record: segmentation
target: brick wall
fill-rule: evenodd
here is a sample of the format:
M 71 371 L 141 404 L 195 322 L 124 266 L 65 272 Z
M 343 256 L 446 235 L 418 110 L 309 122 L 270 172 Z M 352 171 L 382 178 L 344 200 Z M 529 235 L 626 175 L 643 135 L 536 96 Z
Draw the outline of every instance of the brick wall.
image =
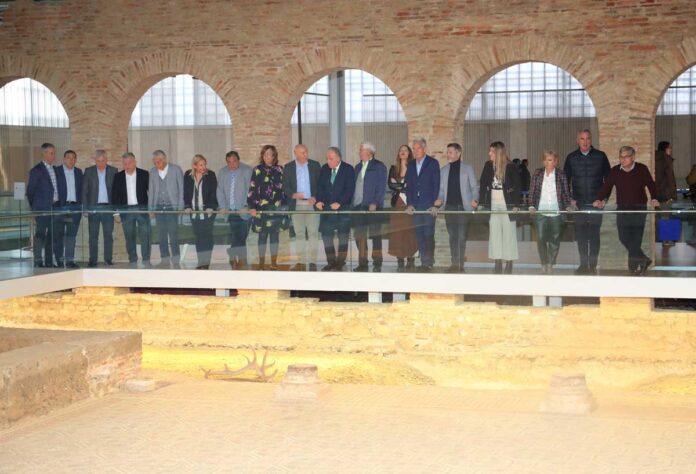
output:
M 381 355 L 387 361 L 404 362 L 440 384 L 476 387 L 542 387 L 554 372 L 584 371 L 592 385 L 628 388 L 653 381 L 667 375 L 687 375 L 696 372 L 696 316 L 691 312 L 653 311 L 649 299 L 602 299 L 599 306 L 571 306 L 557 309 L 507 306 L 462 301 L 455 296 L 412 294 L 410 301 L 389 304 L 347 303 L 321 303 L 311 299 L 289 298 L 285 292 L 245 290 L 234 298 L 130 294 L 127 289 L 101 288 L 80 288 L 71 293 L 59 293 L 0 301 L 0 326 L 10 326 L 94 330 L 122 330 L 142 332 L 143 343 L 162 346 L 197 345 L 268 349 L 272 352 L 343 354 L 347 353 Z
M 405 110 L 410 134 L 429 137 L 432 152 L 440 154 L 449 140 L 461 138 L 462 119 L 473 94 L 492 74 L 512 64 L 530 60 L 546 61 L 567 69 L 585 86 L 597 109 L 601 145 L 615 161 L 619 146 L 628 142 L 637 147 L 639 160 L 649 164 L 652 156 L 654 112 L 666 87 L 680 72 L 696 62 L 696 18 L 691 0 L 663 1 L 579 2 L 568 0 L 538 2 L 397 0 L 280 1 L 128 2 L 121 0 L 67 0 L 60 2 L 11 2 L 0 28 L 0 83 L 14 77 L 31 77 L 44 83 L 60 97 L 70 118 L 74 147 L 84 161 L 96 146 L 108 149 L 114 158 L 126 148 L 128 119 L 136 102 L 149 86 L 172 73 L 189 73 L 207 82 L 221 97 L 232 116 L 236 145 L 249 162 L 263 143 L 274 142 L 285 156 L 288 148 L 290 115 L 302 92 L 322 75 L 339 68 L 360 68 L 379 76 L 395 93 Z

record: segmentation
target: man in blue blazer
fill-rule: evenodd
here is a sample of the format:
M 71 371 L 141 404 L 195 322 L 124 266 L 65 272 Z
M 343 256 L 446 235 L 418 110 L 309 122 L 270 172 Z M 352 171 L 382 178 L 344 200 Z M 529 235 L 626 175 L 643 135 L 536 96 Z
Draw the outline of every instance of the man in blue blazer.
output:
M 74 259 L 75 253 L 76 237 L 81 220 L 82 190 L 83 173 L 81 169 L 76 167 L 77 156 L 75 151 L 68 150 L 64 153 L 62 166 L 55 167 L 61 210 L 65 212 L 58 220 L 56 235 L 56 259 L 59 265 L 64 258 L 65 268 L 79 268 Z
M 431 272 L 434 264 L 434 243 L 435 221 L 434 213 L 438 210 L 433 206 L 438 197 L 440 185 L 440 170 L 438 161 L 426 154 L 426 139 L 417 137 L 413 142 L 413 154 L 415 159 L 408 164 L 406 175 L 406 194 L 408 202 L 406 212 L 411 214 L 415 211 L 430 211 L 430 214 L 424 213 L 414 214 L 413 218 L 421 263 L 420 272 Z
M 58 214 L 53 215 L 54 212 L 58 213 L 60 205 L 56 172 L 53 163 L 55 159 L 55 146 L 50 143 L 43 143 L 41 147 L 42 161 L 36 165 L 30 170 L 26 192 L 29 205 L 33 211 L 42 214 L 36 216 L 36 221 L 33 247 L 34 267 L 54 267 L 53 259 L 56 247 L 54 239 L 56 229 L 58 222 Z M 57 257 L 56 267 L 62 262 Z
M 364 142 L 360 145 L 359 154 L 360 160 L 355 169 L 355 188 L 352 201 L 352 210 L 357 211 L 366 211 L 370 212 L 382 209 L 387 186 L 387 170 L 385 165 L 374 157 L 376 150 L 375 146 L 369 142 Z M 367 244 L 368 235 L 372 242 L 372 250 L 373 268 L 374 272 L 380 272 L 383 260 L 382 249 L 382 238 L 381 233 L 382 215 L 357 213 L 352 215 L 352 222 L 354 230 L 354 236 L 359 256 L 359 264 L 353 271 L 368 271 Z
M 315 208 L 326 213 L 321 216 L 319 229 L 321 233 L 327 259 L 327 264 L 321 271 L 340 271 L 345 265 L 347 255 L 348 241 L 350 230 L 350 215 L 343 212 L 350 209 L 355 185 L 355 175 L 353 167 L 347 163 L 343 162 L 340 150 L 335 147 L 330 147 L 327 152 L 327 163 L 322 166 L 318 181 Z M 338 233 L 338 255 L 336 251 L 334 245 L 334 233 Z

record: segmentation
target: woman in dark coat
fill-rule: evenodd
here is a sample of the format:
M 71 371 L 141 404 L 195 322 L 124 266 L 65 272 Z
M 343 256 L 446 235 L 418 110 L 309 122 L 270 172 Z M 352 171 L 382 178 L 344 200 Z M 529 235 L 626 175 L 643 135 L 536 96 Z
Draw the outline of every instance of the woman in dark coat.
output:
M 192 169 L 185 172 L 183 183 L 185 212 L 190 215 L 194 233 L 198 264 L 197 269 L 209 269 L 214 242 L 213 235 L 213 227 L 215 216 L 212 212 L 218 209 L 217 194 L 217 181 L 215 173 L 207 169 L 207 161 L 204 156 L 197 154 L 192 161 Z
M 415 254 L 418 248 L 412 216 L 403 212 L 407 207 L 405 191 L 405 176 L 408 163 L 414 160 L 411 148 L 407 145 L 402 145 L 399 149 L 395 164 L 390 167 L 388 178 L 388 186 L 392 193 L 391 207 L 399 212 L 390 213 L 389 232 L 389 254 L 396 257 L 398 265 L 397 271 L 411 270 L 415 269 Z
M 495 273 L 503 273 L 503 259 L 505 262 L 505 273 L 512 273 L 513 261 L 519 258 L 517 245 L 515 216 L 511 215 L 509 211 L 518 212 L 521 201 L 521 181 L 517 167 L 509 160 L 505 146 L 502 142 L 492 142 L 489 148 L 489 160 L 485 165 L 481 175 L 479 208 L 482 206 L 492 211 L 501 211 L 491 214 L 489 221 L 489 257 L 495 261 Z
M 270 239 L 271 266 L 269 270 L 278 270 L 277 259 L 279 243 L 279 232 L 287 227 L 287 217 L 277 213 L 271 214 L 266 214 L 262 211 L 281 211 L 285 203 L 285 197 L 282 186 L 282 168 L 278 163 L 278 153 L 276 147 L 272 145 L 266 145 L 261 150 L 259 164 L 253 169 L 250 187 L 247 197 L 247 202 L 253 219 L 252 224 L 252 230 L 258 234 L 259 269 L 263 270 L 265 265 L 266 246 Z

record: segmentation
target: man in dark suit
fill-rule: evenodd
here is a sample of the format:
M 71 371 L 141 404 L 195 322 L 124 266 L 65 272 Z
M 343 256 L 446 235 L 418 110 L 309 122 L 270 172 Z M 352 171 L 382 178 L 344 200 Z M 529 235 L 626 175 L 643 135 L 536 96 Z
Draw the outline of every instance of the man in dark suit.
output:
M 65 268 L 79 268 L 74 259 L 75 253 L 76 237 L 81 219 L 83 171 L 75 166 L 77 158 L 76 152 L 68 149 L 64 154 L 62 166 L 55 167 L 60 205 L 64 213 L 58 220 L 55 238 L 56 244 L 56 260 L 60 263 L 64 258 Z
M 55 146 L 49 143 L 43 143 L 41 147 L 42 161 L 36 165 L 30 170 L 26 192 L 27 199 L 32 211 L 37 212 L 35 230 L 33 247 L 34 267 L 54 267 L 53 258 L 55 252 L 54 232 L 58 222 L 58 215 L 52 213 L 59 211 L 60 205 L 56 172 L 53 163 L 55 159 Z M 55 266 L 62 266 L 62 262 L 58 258 Z
M 127 152 L 122 155 L 123 170 L 115 174 L 113 185 L 112 203 L 116 211 L 114 215 L 115 221 L 122 223 L 129 263 L 132 267 L 137 265 L 136 241 L 138 236 L 140 241 L 142 261 L 146 268 L 150 266 L 150 252 L 151 248 L 150 239 L 150 219 L 148 213 L 148 196 L 149 172 L 136 166 L 136 159 L 134 153 Z M 127 211 L 122 214 L 118 211 Z
M 327 258 L 327 264 L 321 271 L 340 271 L 345 265 L 348 247 L 348 239 L 350 231 L 350 216 L 340 211 L 349 210 L 353 195 L 355 179 L 354 170 L 352 166 L 342 161 L 341 151 L 335 147 L 329 147 L 327 154 L 327 163 L 322 166 L 318 181 L 316 209 L 323 211 L 336 211 L 338 214 L 325 214 L 321 216 L 319 229 L 321 233 Z M 334 233 L 338 233 L 338 254 L 336 254 L 334 243 Z
M 104 262 L 109 266 L 113 265 L 113 234 L 114 218 L 110 208 L 114 178 L 116 174 L 116 168 L 107 164 L 107 155 L 105 150 L 98 149 L 94 154 L 95 165 L 87 168 L 84 173 L 83 186 L 83 201 L 88 219 L 89 243 L 89 266 L 94 268 L 97 264 L 98 254 L 98 238 L 100 224 L 102 228 L 104 245 Z
M 437 210 L 434 204 L 438 197 L 440 185 L 440 170 L 438 161 L 426 154 L 426 139 L 417 137 L 413 142 L 413 154 L 415 159 L 408 164 L 406 175 L 406 192 L 408 203 L 406 212 L 411 214 L 415 211 L 429 211 L 430 214 L 424 213 L 414 214 L 413 217 L 421 262 L 420 271 L 425 272 L 431 272 L 434 264 L 434 250 L 435 214 Z
M 352 209 L 356 211 L 365 211 L 372 212 L 383 208 L 387 184 L 387 170 L 385 165 L 374 157 L 376 150 L 375 146 L 369 142 L 364 142 L 360 145 L 359 152 L 360 161 L 355 168 L 355 188 L 352 201 Z M 372 250 L 373 268 L 374 272 L 380 272 L 383 260 L 382 251 L 382 241 L 381 230 L 382 216 L 378 214 L 369 214 L 357 213 L 352 215 L 352 221 L 354 229 L 354 236 L 359 256 L 359 264 L 353 271 L 368 271 L 367 244 L 368 236 L 372 241 Z
M 316 203 L 317 185 L 322 166 L 317 161 L 309 159 L 308 148 L 302 144 L 297 144 L 294 149 L 295 159 L 284 166 L 283 171 L 283 188 L 290 211 L 314 211 L 314 204 Z M 291 270 L 295 271 L 305 271 L 308 267 L 310 271 L 316 271 L 316 261 L 318 238 L 319 216 L 313 213 L 292 214 L 292 222 L 295 233 L 295 246 L 298 262 Z

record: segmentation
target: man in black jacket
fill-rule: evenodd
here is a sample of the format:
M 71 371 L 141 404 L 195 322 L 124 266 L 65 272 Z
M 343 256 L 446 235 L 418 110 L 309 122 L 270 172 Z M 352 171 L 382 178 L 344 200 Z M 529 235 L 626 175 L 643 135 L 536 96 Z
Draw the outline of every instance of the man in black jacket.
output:
M 592 147 L 592 141 L 591 132 L 586 129 L 578 132 L 577 137 L 578 149 L 572 152 L 567 156 L 564 167 L 564 173 L 568 179 L 571 191 L 573 206 L 581 210 L 592 210 L 592 205 L 611 168 L 607 157 L 605 153 Z M 589 275 L 596 274 L 596 270 L 600 245 L 600 230 L 603 216 L 599 213 L 575 214 L 575 234 L 579 252 L 580 264 L 575 273 L 579 275 Z
M 114 216 L 116 221 L 122 223 L 129 263 L 132 267 L 137 264 L 136 235 L 140 237 L 142 261 L 146 267 L 150 267 L 150 219 L 147 212 L 148 202 L 149 172 L 136 167 L 136 159 L 133 153 L 127 152 L 122 155 L 123 170 L 115 174 L 113 185 L 112 202 L 117 212 Z M 122 215 L 117 211 L 126 211 Z

